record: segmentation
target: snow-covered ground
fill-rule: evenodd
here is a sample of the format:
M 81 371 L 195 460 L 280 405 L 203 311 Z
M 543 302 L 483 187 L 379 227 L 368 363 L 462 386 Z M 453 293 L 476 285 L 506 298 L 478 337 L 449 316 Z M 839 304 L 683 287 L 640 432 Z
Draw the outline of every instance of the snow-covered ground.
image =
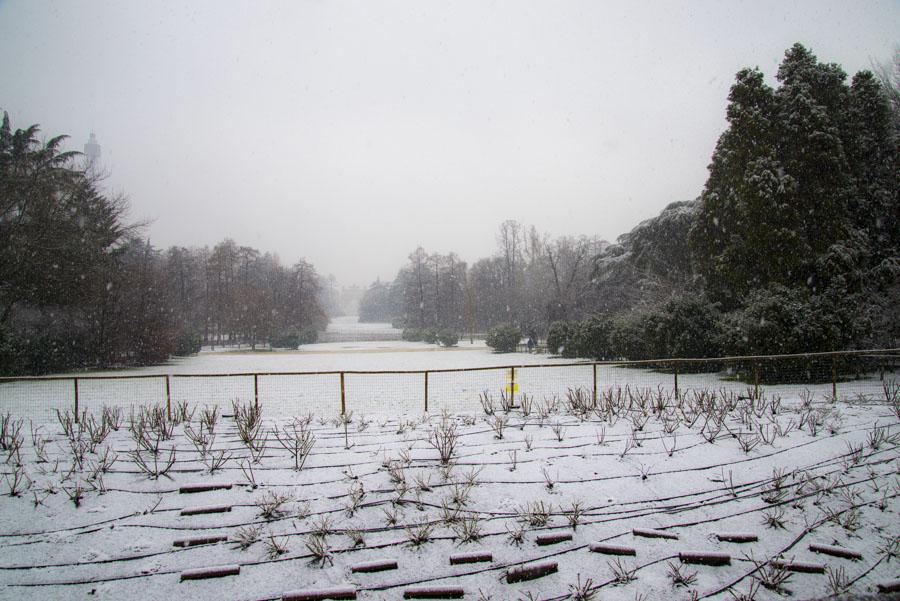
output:
M 292 591 L 340 587 L 362 599 L 400 599 L 414 587 L 459 586 L 468 599 L 616 599 L 726 598 L 756 590 L 755 599 L 822 596 L 843 585 L 863 593 L 898 576 L 900 423 L 877 375 L 838 384 L 839 402 L 831 403 L 831 385 L 762 387 L 763 399 L 754 401 L 746 384 L 711 374 L 681 374 L 676 396 L 673 374 L 606 365 L 597 367 L 597 408 L 585 414 L 573 409 L 568 399 L 591 399 L 595 368 L 541 355 L 492 353 L 482 343 L 463 340 L 455 349 L 398 341 L 309 344 L 296 352 L 217 351 L 125 373 L 138 379 L 79 381 L 80 408 L 90 413 L 67 433 L 51 409 L 72 410 L 72 379 L 0 384 L 0 414 L 9 412 L 0 441 L 3 481 L 0 490 L 0 599 L 277 599 Z M 191 377 L 187 374 L 256 373 L 262 420 L 257 435 L 244 442 L 231 403 L 247 408 L 254 397 L 253 376 Z M 678 554 L 699 551 L 720 553 L 721 566 L 687 564 Z M 97 433 L 103 406 L 120 407 L 118 430 Z M 340 374 L 293 376 L 286 372 L 343 372 L 349 424 L 340 423 Z M 547 575 L 513 584 L 517 568 L 554 563 Z M 184 402 L 192 419 L 166 426 L 165 375 L 176 419 Z M 446 466 L 432 440 L 451 431 L 457 445 Z M 836 545 L 862 555 L 854 560 L 815 552 L 810 544 Z M 775 559 L 815 564 L 796 566 L 825 572 L 783 572 L 763 563 Z M 190 570 L 228 565 L 220 578 L 192 580 Z M 429 414 L 424 413 L 425 375 L 359 372 L 428 369 Z M 355 571 L 362 563 L 395 560 L 398 568 L 376 572 Z M 490 554 L 485 562 L 451 564 L 451 555 Z M 750 532 L 759 540 L 738 544 L 716 536 Z M 288 447 L 311 445 L 300 470 Z M 228 488 L 191 493 L 179 491 L 193 484 L 222 484 Z M 215 407 L 218 417 L 211 437 L 200 421 Z M 513 387 L 518 405 L 505 412 L 499 405 Z M 478 397 L 489 395 L 495 414 L 487 415 Z M 545 535 L 572 535 L 545 545 Z M 763 586 L 787 575 L 787 580 L 771 590 Z
M 143 443 L 130 431 L 127 411 L 114 431 L 93 447 L 89 430 L 64 433 L 61 423 L 22 424 L 20 452 L 3 452 L 4 483 L 0 500 L 0 597 L 7 599 L 162 599 L 237 600 L 279 599 L 288 592 L 342 588 L 362 599 L 400 599 L 414 587 L 459 586 L 467 599 L 633 599 L 702 598 L 730 599 L 756 587 L 755 599 L 822 597 L 844 583 L 853 591 L 866 592 L 898 576 L 900 429 L 896 412 L 885 401 L 805 401 L 796 395 L 780 399 L 766 387 L 761 401 L 705 388 L 675 397 L 671 389 L 602 387 L 597 409 L 584 414 L 563 395 L 503 411 L 494 393 L 495 415 L 477 409 L 453 415 L 365 416 L 356 411 L 346 427 L 329 412 L 293 422 L 271 416 L 264 405 L 260 432 L 243 443 L 235 418 L 218 416 L 210 442 L 197 442 L 202 406 L 160 440 L 157 458 L 139 445 L 154 446 L 165 423 L 144 429 Z M 547 576 L 511 583 L 518 568 L 549 561 Z M 312 444 L 301 470 L 274 430 L 290 448 L 295 437 Z M 718 552 L 721 566 L 688 564 L 679 553 Z M 456 446 L 446 466 L 431 441 L 436 436 L 453 436 Z M 187 580 L 191 570 L 229 565 L 220 578 Z M 813 551 L 812 544 L 838 546 L 861 557 L 852 560 Z M 396 561 L 396 569 L 374 572 L 358 571 L 363 563 Z M 816 572 L 782 571 L 765 562 L 778 558 Z M 451 564 L 452 555 L 486 553 L 485 562 Z M 716 535 L 753 534 L 758 540 L 738 544 Z M 194 484 L 229 486 L 204 492 L 178 492 Z M 155 479 L 145 472 L 165 469 L 173 457 L 169 471 Z M 564 535 L 558 543 L 544 544 L 546 535 Z M 20 494 L 9 496 L 18 471 Z
M 332 416 L 341 413 L 341 371 L 346 372 L 343 384 L 346 411 L 393 416 L 403 413 L 420 414 L 425 410 L 426 375 L 421 372 L 428 370 L 428 411 L 471 411 L 479 408 L 479 396 L 486 391 L 496 394 L 511 388 L 538 399 L 564 396 L 569 388 L 593 389 L 595 370 L 598 390 L 612 386 L 674 389 L 674 374 L 617 366 L 593 366 L 540 354 L 516 353 L 495 354 L 480 340 L 461 339 L 457 347 L 447 348 L 431 344 L 398 340 L 333 342 L 305 345 L 295 351 L 279 351 L 220 348 L 190 357 L 172 359 L 168 364 L 135 369 L 60 375 L 62 379 L 0 383 L 0 411 L 43 422 L 55 420 L 55 410 L 74 409 L 75 385 L 71 378 L 78 375 L 79 409 L 99 412 L 103 405 L 130 406 L 143 403 L 186 402 L 196 405 L 218 405 L 222 411 L 230 408 L 232 401 L 259 400 L 270 417 L 285 418 L 309 412 Z M 748 384 L 714 374 L 680 374 L 679 389 L 713 388 L 745 393 Z M 882 393 L 882 380 L 874 374 L 838 384 L 840 398 L 876 397 Z M 831 397 L 830 383 L 807 386 L 782 386 L 770 388 L 770 393 L 793 398 L 807 390 L 816 398 Z M 355 324 L 352 319 L 343 319 L 330 325 L 336 333 L 352 334 L 357 327 L 390 329 L 390 324 Z M 124 375 L 130 379 L 96 379 Z
M 400 340 L 403 330 L 395 328 L 389 323 L 360 323 L 357 316 L 340 316 L 332 319 L 324 332 L 320 334 L 319 338 L 321 342 L 384 340 Z

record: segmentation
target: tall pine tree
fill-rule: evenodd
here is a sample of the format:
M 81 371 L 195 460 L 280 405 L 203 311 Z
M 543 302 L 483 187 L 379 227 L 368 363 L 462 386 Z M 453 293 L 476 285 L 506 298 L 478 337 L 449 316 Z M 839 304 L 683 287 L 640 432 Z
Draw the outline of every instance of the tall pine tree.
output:
M 838 65 L 820 63 L 809 50 L 797 43 L 787 51 L 777 74 L 778 89 L 767 87 L 759 70 L 746 69 L 739 72 L 729 97 L 728 128 L 719 138 L 690 238 L 695 268 L 704 277 L 708 294 L 726 310 L 742 310 L 752 293 L 758 306 L 762 294 L 783 295 L 786 289 L 815 313 L 819 323 L 829 323 L 829 332 L 804 332 L 812 346 L 848 346 L 870 343 L 871 323 L 877 329 L 887 307 L 876 298 L 897 289 L 898 258 L 897 141 L 890 108 L 883 87 L 868 71 L 857 74 L 848 87 L 845 73 Z M 875 343 L 892 344 L 891 335 Z

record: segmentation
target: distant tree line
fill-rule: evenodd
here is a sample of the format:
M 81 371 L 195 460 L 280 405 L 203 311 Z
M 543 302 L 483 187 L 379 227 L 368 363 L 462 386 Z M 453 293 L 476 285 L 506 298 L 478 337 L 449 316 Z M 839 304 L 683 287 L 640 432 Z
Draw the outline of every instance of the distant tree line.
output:
M 325 286 L 315 269 L 308 261 L 301 260 L 290 266 L 282 265 L 277 256 L 244 246 L 239 246 L 230 238 L 210 249 L 173 247 L 164 254 L 164 269 L 176 300 L 174 312 L 180 329 L 191 332 L 195 339 L 210 345 L 247 344 L 253 347 L 260 344 L 294 348 L 301 344 L 315 342 L 318 332 L 324 329 L 328 321 L 324 306 L 333 300 L 333 286 Z
M 526 228 L 511 220 L 502 223 L 497 234 L 498 254 L 482 259 L 469 266 L 455 254 L 429 254 L 420 247 L 415 250 L 391 283 L 375 282 L 366 292 L 360 304 L 360 321 L 391 321 L 398 327 L 420 329 L 451 329 L 462 332 L 475 331 L 482 333 L 500 323 L 508 322 L 525 331 L 543 332 L 551 320 L 576 318 L 589 314 L 594 307 L 591 295 L 592 258 L 606 245 L 599 240 L 585 237 L 562 237 L 555 239 L 539 234 L 535 227 Z
M 786 353 L 897 346 L 900 335 L 900 207 L 898 189 L 900 126 L 900 53 L 878 76 L 864 70 L 849 80 L 839 65 L 822 63 L 800 43 L 788 50 L 777 74 L 778 88 L 769 87 L 758 69 L 741 69 L 729 94 L 728 125 L 713 153 L 706 184 L 698 200 L 673 203 L 611 244 L 590 238 L 549 238 L 509 220 L 500 226 L 497 254 L 477 261 L 468 269 L 456 259 L 451 278 L 448 259 L 417 250 L 392 283 L 375 283 L 363 300 L 373 318 L 391 317 L 398 325 L 421 327 L 439 325 L 483 332 L 506 323 L 523 335 L 546 335 L 549 350 L 573 357 L 636 359 Z
M 303 260 L 289 267 L 281 265 L 277 257 L 225 240 L 210 250 L 175 247 L 163 252 L 139 236 L 141 226 L 127 223 L 125 198 L 105 194 L 93 173 L 82 166 L 79 153 L 61 151 L 64 135 L 41 144 L 37 125 L 14 131 L 5 112 L 0 130 L 0 374 L 37 374 L 70 369 L 149 364 L 165 361 L 169 356 L 196 352 L 202 343 L 268 343 L 291 346 L 314 339 L 327 322 L 320 300 L 321 282 L 313 266 Z

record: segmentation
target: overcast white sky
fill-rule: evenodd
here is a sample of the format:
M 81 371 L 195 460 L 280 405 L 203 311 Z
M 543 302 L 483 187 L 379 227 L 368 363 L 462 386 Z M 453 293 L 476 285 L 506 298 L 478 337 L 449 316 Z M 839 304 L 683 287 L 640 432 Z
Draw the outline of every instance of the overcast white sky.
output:
M 553 235 L 586 233 L 611 240 L 675 200 L 695 198 L 701 191 L 714 145 L 725 124 L 726 97 L 736 71 L 745 66 L 760 66 L 772 80 L 785 50 L 797 40 L 809 46 L 821 60 L 841 63 L 849 74 L 889 58 L 900 37 L 900 2 L 531 2 L 527 1 L 289 2 L 78 2 L 0 1 L 0 108 L 9 112 L 15 128 L 40 123 L 46 136 L 70 133 L 72 149 L 80 150 L 92 129 L 102 146 L 109 187 L 130 197 L 133 218 L 153 221 L 146 232 L 157 247 L 212 245 L 225 237 L 278 254 L 286 263 L 304 257 L 345 285 L 392 277 L 417 244 L 432 252 L 456 251 L 468 262 L 493 252 L 498 223 L 511 217 Z

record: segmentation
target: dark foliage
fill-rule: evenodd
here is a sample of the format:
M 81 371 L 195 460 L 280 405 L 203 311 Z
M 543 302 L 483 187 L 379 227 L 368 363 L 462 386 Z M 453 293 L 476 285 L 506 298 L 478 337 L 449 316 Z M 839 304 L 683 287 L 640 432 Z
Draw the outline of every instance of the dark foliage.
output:
M 302 341 L 315 340 L 315 332 L 327 323 L 320 301 L 320 281 L 312 265 L 302 261 L 287 269 L 275 257 L 227 240 L 211 249 L 172 248 L 163 254 L 138 236 L 139 226 L 126 223 L 127 204 L 123 198 L 106 195 L 92 170 L 83 168 L 79 153 L 61 152 L 62 136 L 40 143 L 38 126 L 12 131 L 8 116 L 4 114 L 0 138 L 0 374 L 36 374 L 77 369 L 164 363 L 170 356 L 197 353 L 202 343 L 255 343 L 273 338 L 278 332 L 297 331 Z
M 492 348 L 497 352 L 513 352 L 523 336 L 518 328 L 509 324 L 499 324 L 489 331 L 485 340 L 487 345 Z
M 459 336 L 455 331 L 445 329 L 438 333 L 438 340 L 443 346 L 448 347 L 456 346 L 459 340 Z

